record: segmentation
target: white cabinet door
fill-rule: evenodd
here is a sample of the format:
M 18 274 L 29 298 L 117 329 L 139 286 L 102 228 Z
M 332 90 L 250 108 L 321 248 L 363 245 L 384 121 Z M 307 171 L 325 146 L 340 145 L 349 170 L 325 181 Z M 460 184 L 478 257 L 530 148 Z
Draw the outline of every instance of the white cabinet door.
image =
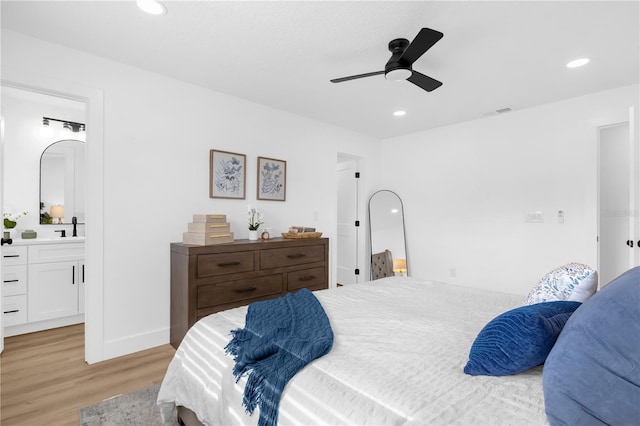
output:
M 29 322 L 46 320 L 78 314 L 79 274 L 79 261 L 74 261 L 33 264 L 29 265 L 28 314 Z

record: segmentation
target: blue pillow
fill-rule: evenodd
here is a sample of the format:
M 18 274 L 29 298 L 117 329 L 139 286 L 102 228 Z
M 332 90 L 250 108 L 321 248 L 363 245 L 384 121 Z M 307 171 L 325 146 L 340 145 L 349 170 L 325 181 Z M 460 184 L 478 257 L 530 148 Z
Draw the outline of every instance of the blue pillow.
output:
M 640 267 L 636 267 L 618 277 L 585 302 L 579 310 L 569 320 L 548 357 L 543 370 L 543 385 L 546 414 L 551 425 L 590 425 L 599 424 L 622 425 L 640 425 Z
M 464 369 L 465 373 L 471 375 L 483 375 L 496 376 L 513 375 L 542 364 L 551 350 L 564 325 L 571 315 L 581 304 L 580 302 L 554 301 L 524 306 L 508 311 L 493 319 L 480 331 L 471 348 L 468 361 Z

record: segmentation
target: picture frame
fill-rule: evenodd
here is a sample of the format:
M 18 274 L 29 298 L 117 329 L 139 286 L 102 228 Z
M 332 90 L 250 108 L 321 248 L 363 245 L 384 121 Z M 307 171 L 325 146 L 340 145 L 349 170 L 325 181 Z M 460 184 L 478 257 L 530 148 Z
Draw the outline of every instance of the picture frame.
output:
M 237 153 L 212 149 L 210 153 L 210 198 L 245 199 L 246 185 L 246 155 Z
M 286 161 L 270 158 L 262 157 L 258 157 L 257 162 L 257 200 L 286 201 Z

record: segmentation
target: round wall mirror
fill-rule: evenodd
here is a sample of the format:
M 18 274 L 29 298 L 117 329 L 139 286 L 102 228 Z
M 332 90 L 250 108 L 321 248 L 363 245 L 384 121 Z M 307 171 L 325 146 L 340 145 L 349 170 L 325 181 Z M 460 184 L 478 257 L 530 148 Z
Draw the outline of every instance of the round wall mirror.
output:
M 371 280 L 395 275 L 400 276 L 409 274 L 406 249 L 403 205 L 399 195 L 389 190 L 381 190 L 374 193 L 369 200 L 369 219 L 371 250 Z
M 85 216 L 85 142 L 69 139 L 55 142 L 50 145 L 43 151 L 40 161 L 40 224 L 63 224 L 72 222 L 72 218 L 76 217 L 79 223 L 84 223 Z

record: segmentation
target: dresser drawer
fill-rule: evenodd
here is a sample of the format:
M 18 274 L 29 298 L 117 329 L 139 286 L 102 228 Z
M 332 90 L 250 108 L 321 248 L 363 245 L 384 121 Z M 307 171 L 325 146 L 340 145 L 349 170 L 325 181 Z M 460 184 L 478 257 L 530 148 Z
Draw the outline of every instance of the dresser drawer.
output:
M 291 291 L 303 288 L 310 288 L 327 284 L 326 283 L 325 274 L 325 267 L 314 268 L 291 272 L 287 273 L 287 290 Z
M 197 270 L 196 274 L 198 278 L 244 272 L 249 272 L 255 270 L 255 256 L 253 251 L 243 251 L 239 252 L 206 254 L 197 255 Z
M 2 292 L 3 296 L 11 296 L 23 294 L 26 294 L 27 286 L 27 265 L 14 265 L 10 266 L 4 266 L 2 270 Z
M 3 297 L 3 326 L 9 326 L 27 323 L 27 295 L 18 295 L 16 296 L 7 296 Z
M 201 309 L 223 304 L 232 303 L 244 300 L 282 293 L 283 285 L 282 273 L 261 277 L 231 281 L 215 284 L 197 286 L 197 308 Z
M 1 251 L 2 255 L 2 266 L 17 265 L 26 265 L 27 261 L 27 246 L 15 246 L 11 247 L 3 246 Z
M 311 246 L 306 246 L 279 248 L 276 249 L 262 250 L 260 254 L 261 269 L 265 269 L 302 264 L 316 262 L 321 262 L 325 261 L 325 253 L 324 246 L 320 245 L 313 245 Z

